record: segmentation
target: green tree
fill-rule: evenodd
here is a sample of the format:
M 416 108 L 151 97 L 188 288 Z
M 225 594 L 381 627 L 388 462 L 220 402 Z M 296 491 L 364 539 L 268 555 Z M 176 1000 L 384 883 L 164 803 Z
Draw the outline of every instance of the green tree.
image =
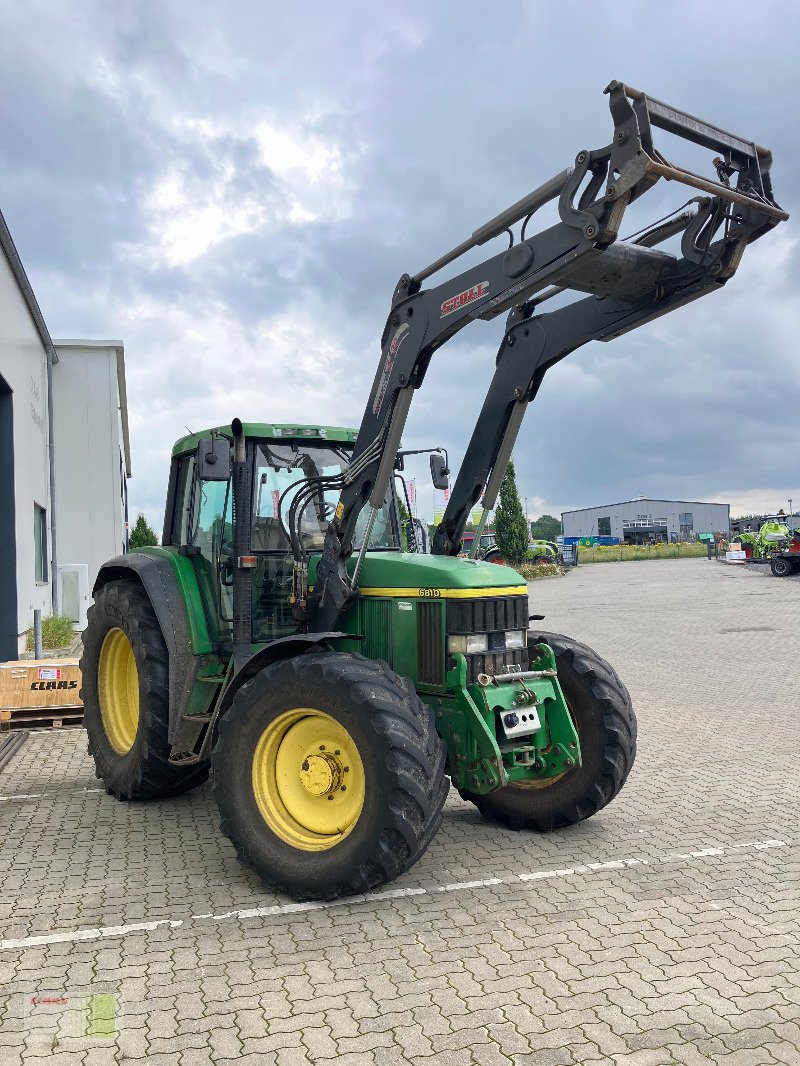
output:
M 531 535 L 534 539 L 555 541 L 557 536 L 561 535 L 561 523 L 559 519 L 549 514 L 544 514 L 531 523 Z
M 404 502 L 398 495 L 397 499 L 400 522 L 402 549 L 405 553 L 409 550 L 408 539 L 408 524 L 411 519 L 409 512 Z
M 129 550 L 133 550 L 147 546 L 154 546 L 158 544 L 158 540 L 154 531 L 149 527 L 144 514 L 140 512 L 138 516 L 135 524 L 129 535 Z
M 510 459 L 499 491 L 499 504 L 495 513 L 495 529 L 497 546 L 501 556 L 511 565 L 520 565 L 526 558 L 528 539 L 528 526 L 516 485 L 514 463 Z

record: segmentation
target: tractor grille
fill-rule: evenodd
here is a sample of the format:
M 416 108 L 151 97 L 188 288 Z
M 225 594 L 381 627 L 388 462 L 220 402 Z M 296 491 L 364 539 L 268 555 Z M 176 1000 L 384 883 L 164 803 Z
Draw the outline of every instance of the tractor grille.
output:
M 431 602 L 419 601 L 416 608 L 417 626 L 417 681 L 424 684 L 444 685 L 443 610 L 443 604 L 439 602 Z
M 390 600 L 373 598 L 364 598 L 363 603 L 363 628 L 365 636 L 362 649 L 364 655 L 370 659 L 381 660 L 391 662 L 391 619 Z
M 450 600 L 447 607 L 447 635 L 488 633 L 488 653 L 467 655 L 467 683 L 474 683 L 480 673 L 503 673 L 507 666 L 518 665 L 527 670 L 528 662 L 527 648 L 504 651 L 504 632 L 510 630 L 527 630 L 529 608 L 528 597 L 523 595 L 471 600 Z M 452 657 L 448 657 L 448 669 L 453 665 Z
M 516 629 L 527 629 L 529 607 L 527 595 L 469 600 L 451 600 L 448 604 L 448 634 L 488 633 Z

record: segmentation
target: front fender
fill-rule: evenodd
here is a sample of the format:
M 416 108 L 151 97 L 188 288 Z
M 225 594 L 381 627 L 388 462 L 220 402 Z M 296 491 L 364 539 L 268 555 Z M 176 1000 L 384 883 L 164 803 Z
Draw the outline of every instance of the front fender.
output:
M 212 724 L 207 734 L 202 753 L 207 756 L 208 751 L 215 741 L 219 719 L 229 707 L 239 689 L 256 674 L 272 663 L 304 653 L 333 640 L 343 640 L 354 641 L 363 640 L 363 636 L 337 631 L 289 635 L 275 640 L 254 654 L 230 680 L 220 698 L 214 713 Z

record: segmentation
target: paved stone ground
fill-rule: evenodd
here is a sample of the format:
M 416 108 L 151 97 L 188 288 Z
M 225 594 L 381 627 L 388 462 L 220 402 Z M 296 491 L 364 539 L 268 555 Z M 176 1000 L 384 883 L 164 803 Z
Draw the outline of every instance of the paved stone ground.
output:
M 800 571 L 794 573 L 780 578 L 775 578 L 771 573 L 770 567 L 762 563 L 748 563 L 746 566 L 747 571 L 758 576 L 768 577 L 771 580 L 779 580 L 796 583 L 800 583 Z
M 630 687 L 640 718 L 640 753 L 627 787 L 613 804 L 586 824 L 544 837 L 507 831 L 483 822 L 470 805 L 450 797 L 442 830 L 419 865 L 383 895 L 335 906 L 297 906 L 267 892 L 237 861 L 219 832 L 207 787 L 170 802 L 124 806 L 97 790 L 82 732 L 36 733 L 0 776 L 0 1063 L 194 1065 L 236 1060 L 256 1064 L 501 1066 L 725 1064 L 800 1063 L 800 898 L 797 819 L 800 808 L 800 601 L 796 584 L 701 559 L 587 566 L 532 586 L 532 607 L 548 614 L 544 626 L 585 639 L 613 662 Z M 115 1035 L 83 1035 L 88 995 L 116 995 Z

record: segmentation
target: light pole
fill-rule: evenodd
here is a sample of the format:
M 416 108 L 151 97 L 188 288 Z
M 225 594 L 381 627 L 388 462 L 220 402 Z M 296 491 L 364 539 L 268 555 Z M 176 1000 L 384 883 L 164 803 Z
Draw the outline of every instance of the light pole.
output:
M 793 513 L 793 502 L 791 498 L 788 500 L 790 511 L 789 509 L 790 525 L 790 536 L 793 535 L 794 530 Z

